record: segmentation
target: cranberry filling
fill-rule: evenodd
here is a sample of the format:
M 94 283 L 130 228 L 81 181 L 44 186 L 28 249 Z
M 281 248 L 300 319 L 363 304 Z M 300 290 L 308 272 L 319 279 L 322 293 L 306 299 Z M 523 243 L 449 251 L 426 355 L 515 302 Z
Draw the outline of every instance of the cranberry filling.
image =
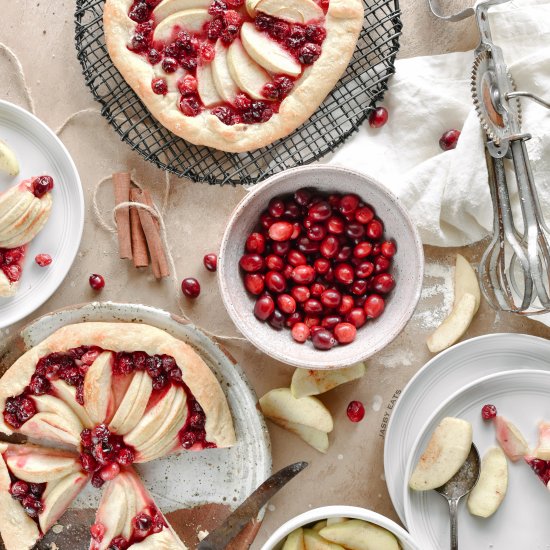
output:
M 10 282 L 13 283 L 19 281 L 22 273 L 22 265 L 26 251 L 26 246 L 23 246 L 11 249 L 0 248 L 0 268 Z
M 526 462 L 532 469 L 542 482 L 547 486 L 550 481 L 550 461 L 540 459 L 531 457 L 525 457 Z
M 38 516 L 43 510 L 42 496 L 46 488 L 46 483 L 29 483 L 21 480 L 9 472 L 11 482 L 9 491 L 12 498 L 20 502 L 28 516 L 37 521 Z
M 253 20 L 243 6 L 245 0 L 213 0 L 208 10 L 212 18 L 197 35 L 192 35 L 175 25 L 169 42 L 153 41 L 155 25 L 153 11 L 161 0 L 134 0 L 127 16 L 138 24 L 127 48 L 144 57 L 152 65 L 161 64 L 162 70 L 167 74 L 175 73 L 181 66 L 187 73 L 177 84 L 180 95 L 177 106 L 185 116 L 195 117 L 206 109 L 197 92 L 196 80 L 198 64 L 211 62 L 215 55 L 214 44 L 218 39 L 228 47 L 238 36 L 243 23 L 254 21 L 256 28 L 267 34 L 289 52 L 305 69 L 319 58 L 326 35 L 323 20 L 308 24 L 292 24 L 260 12 Z M 285 75 L 278 75 L 264 87 L 262 93 L 266 100 L 253 100 L 244 93 L 240 93 L 232 104 L 225 102 L 208 110 L 227 126 L 241 123 L 250 124 L 266 122 L 279 110 L 281 103 L 294 87 L 294 79 Z M 156 95 L 165 95 L 169 92 L 166 78 L 155 76 L 150 85 Z M 325 14 L 328 9 L 328 0 L 319 2 Z M 190 77 L 195 81 L 193 87 L 186 84 Z
M 274 197 L 260 216 L 257 230 L 249 235 L 245 244 L 245 252 L 239 262 L 246 290 L 255 297 L 254 314 L 261 322 L 268 322 L 276 331 L 288 326 L 295 341 L 301 343 L 309 339 L 317 349 L 328 350 L 338 344 L 345 345 L 354 341 L 358 329 L 370 319 L 374 319 L 383 314 L 387 295 L 393 290 L 396 281 L 390 273 L 393 257 L 397 251 L 395 242 L 384 239 L 384 227 L 371 206 L 364 204 L 357 195 L 323 194 L 307 189 L 300 189 L 293 195 Z

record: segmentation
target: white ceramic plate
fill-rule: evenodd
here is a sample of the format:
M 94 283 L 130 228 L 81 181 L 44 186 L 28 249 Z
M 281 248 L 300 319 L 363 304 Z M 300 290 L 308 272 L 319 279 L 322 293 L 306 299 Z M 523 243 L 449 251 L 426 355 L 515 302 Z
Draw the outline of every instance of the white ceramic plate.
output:
M 412 448 L 406 470 L 403 488 L 405 519 L 410 532 L 423 550 L 441 550 L 449 545 L 449 515 L 447 502 L 434 491 L 419 492 L 408 489 L 407 481 L 439 422 L 449 416 L 462 418 L 472 423 L 475 443 L 481 456 L 491 447 L 497 445 L 493 423 L 484 421 L 481 416 L 481 409 L 485 403 L 493 403 L 499 412 L 517 426 L 532 446 L 536 444 L 538 437 L 537 425 L 540 420 L 550 420 L 550 371 L 520 370 L 491 375 L 466 386 L 443 404 L 427 422 Z M 548 517 L 550 510 L 550 492 L 522 459 L 516 463 L 509 462 L 509 484 L 506 497 L 497 512 L 488 519 L 474 517 L 468 512 L 465 498 L 459 505 L 459 539 L 461 548 L 511 550 L 523 549 L 536 550 L 547 549 L 550 538 L 550 524 Z
M 76 168 L 65 146 L 45 124 L 29 112 L 6 101 L 0 101 L 0 139 L 5 140 L 14 151 L 20 163 L 20 173 L 16 178 L 0 172 L 0 192 L 29 177 L 42 174 L 49 174 L 54 178 L 53 207 L 49 220 L 43 230 L 29 245 L 22 276 L 17 294 L 10 298 L 0 298 L 0 328 L 8 326 L 22 319 L 37 309 L 53 294 L 67 274 L 79 249 L 84 224 L 84 202 L 80 179 Z M 43 269 L 35 263 L 34 258 L 38 253 L 46 253 L 52 256 L 54 263 Z
M 103 302 L 75 306 L 48 314 L 32 322 L 13 339 L 0 345 L 0 373 L 10 366 L 21 353 L 38 343 L 59 328 L 68 324 L 90 321 L 127 322 L 147 323 L 164 330 L 195 348 L 217 377 L 226 395 L 233 417 L 237 440 L 236 445 L 229 449 L 214 449 L 193 453 L 180 453 L 136 467 L 145 485 L 177 531 L 186 532 L 185 523 L 190 522 L 193 528 L 199 528 L 189 516 L 184 519 L 180 511 L 204 505 L 234 509 L 271 474 L 272 466 L 269 435 L 263 417 L 257 408 L 257 398 L 239 365 L 216 344 L 196 327 L 167 312 L 143 305 Z M 88 548 L 90 519 L 102 493 L 88 484 L 60 524 L 70 528 L 57 533 L 49 532 L 47 538 L 48 544 L 55 542 L 59 548 Z M 214 515 L 214 508 L 207 513 Z
M 537 369 L 550 370 L 550 341 L 532 336 L 519 334 L 492 334 L 468 340 L 456 345 L 433 358 L 413 377 L 400 395 L 389 422 L 385 439 L 384 462 L 386 480 L 393 505 L 402 521 L 405 521 L 403 503 L 403 486 L 406 465 L 412 446 L 424 424 L 436 408 L 451 395 L 464 386 L 485 376 L 499 372 L 517 369 Z

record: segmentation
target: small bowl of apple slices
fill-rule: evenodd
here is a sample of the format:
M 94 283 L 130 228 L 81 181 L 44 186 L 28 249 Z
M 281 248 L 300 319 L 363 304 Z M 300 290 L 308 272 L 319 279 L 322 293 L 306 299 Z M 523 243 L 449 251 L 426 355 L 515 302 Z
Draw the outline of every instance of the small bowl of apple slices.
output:
M 391 520 L 375 512 L 359 507 L 337 505 L 317 508 L 304 513 L 290 520 L 277 529 L 260 550 L 306 550 L 319 549 L 366 550 L 372 548 L 378 550 L 420 550 L 418 546 L 407 532 Z

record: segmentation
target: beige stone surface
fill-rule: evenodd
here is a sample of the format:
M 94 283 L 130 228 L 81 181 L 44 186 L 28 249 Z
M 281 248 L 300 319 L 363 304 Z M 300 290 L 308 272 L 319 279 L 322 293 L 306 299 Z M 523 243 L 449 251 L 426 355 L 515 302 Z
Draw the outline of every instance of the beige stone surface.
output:
M 275 528 L 291 517 L 310 508 L 327 504 L 349 504 L 363 506 L 395 518 L 383 478 L 383 427 L 397 393 L 430 356 L 423 341 L 448 308 L 450 265 L 454 263 L 454 251 L 428 248 L 426 257 L 430 268 L 426 278 L 425 297 L 416 315 L 396 341 L 370 361 L 367 374 L 362 381 L 339 388 L 322 398 L 335 416 L 336 427 L 331 438 L 331 449 L 327 455 L 321 455 L 278 427 L 270 426 L 275 469 L 297 460 L 310 460 L 310 468 L 273 499 L 254 547 L 258 549 Z M 80 171 L 86 198 L 87 216 L 80 254 L 59 290 L 33 317 L 72 304 L 96 299 L 144 303 L 178 313 L 178 298 L 170 281 L 156 282 L 149 273 L 138 272 L 127 262 L 118 259 L 115 240 L 96 224 L 91 209 L 92 192 L 97 181 L 117 170 L 134 170 L 138 180 L 150 187 L 156 200 L 160 201 L 164 183 L 163 173 L 144 161 L 120 140 L 96 111 L 82 115 L 73 121 L 61 135 Z M 0 41 L 13 49 L 19 58 L 36 103 L 36 114 L 55 130 L 70 114 L 81 109 L 97 107 L 84 83 L 74 49 L 73 1 L 65 0 L 0 0 Z M 177 277 L 197 276 L 204 290 L 196 303 L 180 301 L 186 312 L 197 324 L 215 332 L 236 334 L 221 304 L 214 274 L 206 272 L 202 265 L 203 254 L 217 250 L 227 220 L 233 208 L 245 192 L 242 188 L 206 186 L 172 178 L 166 224 L 177 267 Z M 476 36 L 472 21 L 453 25 L 435 20 L 424 0 L 402 0 L 404 26 L 401 55 L 407 57 L 475 48 Z M 243 366 L 259 396 L 271 388 L 290 384 L 292 369 L 268 359 L 248 345 L 239 343 L 227 346 Z M 485 303 L 466 337 L 497 331 L 527 332 L 549 337 L 549 330 L 537 323 L 502 314 L 496 316 Z M 0 51 L 0 97 L 27 106 L 20 83 L 6 55 Z M 368 409 L 365 420 L 356 426 L 347 420 L 345 410 L 350 399 L 361 399 Z M 93 293 L 86 280 L 91 272 L 103 273 L 107 287 L 99 294 Z M 102 209 L 107 215 L 113 205 L 109 189 L 105 188 L 98 198 Z M 477 246 L 461 251 L 469 258 L 477 258 L 482 247 Z

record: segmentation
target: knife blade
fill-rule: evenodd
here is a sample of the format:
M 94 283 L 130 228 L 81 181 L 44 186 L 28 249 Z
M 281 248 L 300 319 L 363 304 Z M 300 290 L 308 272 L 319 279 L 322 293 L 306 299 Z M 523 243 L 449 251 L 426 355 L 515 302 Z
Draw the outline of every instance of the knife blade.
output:
M 211 533 L 198 545 L 197 550 L 222 550 L 239 534 L 250 521 L 256 518 L 261 508 L 283 487 L 299 473 L 309 465 L 304 461 L 295 463 L 284 468 L 273 475 L 264 482 L 237 508 L 228 516 L 221 526 L 216 529 Z

